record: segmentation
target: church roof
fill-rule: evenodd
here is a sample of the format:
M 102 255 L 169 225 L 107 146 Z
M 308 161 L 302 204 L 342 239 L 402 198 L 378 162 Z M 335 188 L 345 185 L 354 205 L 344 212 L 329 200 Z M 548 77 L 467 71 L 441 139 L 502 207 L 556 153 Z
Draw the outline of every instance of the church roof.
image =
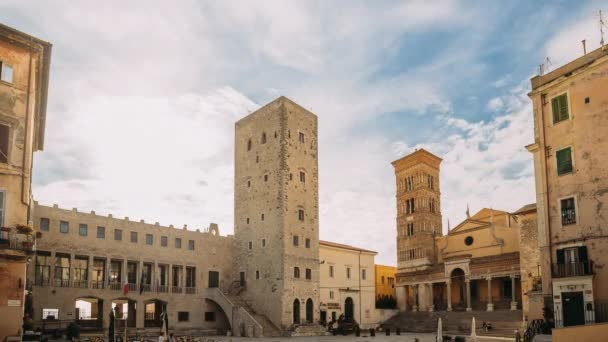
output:
M 522 214 L 528 212 L 535 211 L 537 210 L 536 205 L 536 203 L 530 203 L 532 204 L 528 204 L 522 207 L 513 213 L 514 214 Z

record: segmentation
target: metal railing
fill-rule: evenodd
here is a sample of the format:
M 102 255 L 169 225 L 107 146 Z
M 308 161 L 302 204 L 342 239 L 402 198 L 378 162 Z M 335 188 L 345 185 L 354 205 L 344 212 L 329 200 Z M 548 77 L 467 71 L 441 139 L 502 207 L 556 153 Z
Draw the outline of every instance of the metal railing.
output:
M 559 263 L 553 264 L 553 277 L 556 278 L 572 277 L 585 276 L 594 274 L 593 271 L 593 261 L 587 261 L 585 262 L 568 262 L 563 264 Z
M 112 290 L 122 290 L 122 284 L 119 282 L 110 282 L 108 287 Z
M 171 291 L 173 293 L 182 293 L 182 287 L 178 286 L 172 286 Z
M 86 280 L 73 280 L 72 283 L 72 287 L 79 288 L 88 288 L 88 281 Z
M 31 252 L 35 250 L 35 236 L 30 234 L 22 234 L 17 232 L 14 228 L 9 228 L 12 230 L 9 232 L 0 229 L 0 248 Z
M 160 285 L 156 286 L 156 292 L 163 293 L 168 293 L 169 291 L 169 287 L 165 285 Z
M 35 277 L 34 284 L 36 286 L 49 286 L 50 284 L 50 279 L 48 278 L 43 278 L 37 277 L 36 279 Z
M 575 224 L 576 222 L 576 214 L 575 209 L 571 208 L 567 209 L 562 209 L 561 212 L 562 221 L 562 225 L 566 225 Z
M 69 287 L 70 283 L 69 279 L 54 279 L 54 286 L 57 287 Z
M 185 289 L 185 293 L 188 294 L 196 294 L 196 287 L 186 287 Z
M 91 281 L 91 288 L 94 289 L 103 289 L 104 287 L 104 281 L 94 280 L 96 281 Z

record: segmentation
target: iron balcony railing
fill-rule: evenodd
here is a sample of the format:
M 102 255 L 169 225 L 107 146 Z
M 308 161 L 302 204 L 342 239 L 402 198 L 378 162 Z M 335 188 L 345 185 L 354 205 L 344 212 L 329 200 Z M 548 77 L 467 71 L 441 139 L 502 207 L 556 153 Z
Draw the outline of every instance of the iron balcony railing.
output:
M 156 286 L 156 291 L 160 293 L 165 293 L 169 292 L 169 287 L 165 285 L 160 285 Z
M 36 277 L 34 283 L 35 286 L 49 286 L 50 284 L 50 279 L 48 278 Z
M 575 224 L 576 222 L 576 214 L 575 209 L 571 208 L 569 209 L 562 209 L 561 212 L 562 221 L 562 225 L 566 225 Z
M 178 286 L 172 286 L 171 291 L 173 293 L 182 293 L 182 287 Z
M 186 287 L 185 289 L 185 293 L 188 294 L 196 294 L 196 287 Z
M 57 287 L 69 287 L 69 283 L 70 283 L 69 279 L 54 279 L 54 286 Z
M 593 275 L 593 261 L 586 261 L 584 262 L 576 262 L 558 263 L 553 265 L 552 273 L 554 278 L 575 277 L 582 276 Z
M 104 287 L 104 283 L 106 282 L 99 280 L 93 280 L 95 281 L 91 281 L 91 288 L 94 289 L 103 289 Z
M 73 280 L 72 283 L 72 287 L 79 288 L 88 288 L 88 281 L 86 280 Z

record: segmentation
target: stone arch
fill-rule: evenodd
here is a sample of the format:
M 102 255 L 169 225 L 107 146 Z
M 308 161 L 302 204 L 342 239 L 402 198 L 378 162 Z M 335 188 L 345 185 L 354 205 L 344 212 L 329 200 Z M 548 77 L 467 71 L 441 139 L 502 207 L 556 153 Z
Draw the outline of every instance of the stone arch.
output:
M 347 321 L 353 321 L 354 319 L 354 302 L 352 298 L 348 296 L 345 300 L 344 307 L 344 319 Z
M 300 303 L 299 299 L 296 298 L 293 303 L 293 324 L 300 324 Z
M 451 290 L 452 307 L 455 309 L 461 309 L 466 308 L 466 286 L 465 282 L 466 278 L 466 272 L 461 268 L 456 267 L 450 273 L 451 285 L 450 292 Z
M 311 298 L 308 298 L 306 301 L 306 312 L 305 310 L 306 317 L 306 321 L 307 323 L 311 323 L 313 322 L 313 318 L 314 306 L 313 302 Z
M 82 296 L 74 298 L 74 306 L 75 310 L 74 319 L 78 325 L 84 328 L 96 328 L 100 329 L 103 325 L 103 304 L 104 302 L 102 298 L 93 296 Z

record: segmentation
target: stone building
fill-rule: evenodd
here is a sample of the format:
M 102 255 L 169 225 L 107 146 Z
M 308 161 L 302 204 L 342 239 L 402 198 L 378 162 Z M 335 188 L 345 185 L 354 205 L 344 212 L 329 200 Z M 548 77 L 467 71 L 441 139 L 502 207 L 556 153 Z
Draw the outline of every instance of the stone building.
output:
M 396 286 L 398 306 L 401 311 L 471 310 L 518 310 L 521 306 L 519 240 L 520 228 L 515 215 L 504 211 L 484 208 L 471 217 L 467 214 L 467 218 L 444 236 L 441 227 L 439 169 L 440 159 L 424 149 L 420 149 L 392 163 L 395 169 L 397 192 L 397 243 L 398 265 Z
M 234 267 L 235 275 L 243 289 L 240 295 L 254 311 L 265 316 L 276 326 L 282 329 L 288 329 L 306 322 L 319 322 L 319 249 L 317 116 L 285 97 L 280 97 L 235 123 L 235 262 Z
M 319 255 L 321 260 L 320 275 L 320 282 L 321 324 L 337 320 L 342 314 L 346 320 L 355 320 L 363 328 L 375 327 L 378 323 L 375 305 L 375 295 L 374 258 L 377 252 L 337 243 L 325 241 L 320 241 Z
M 534 116 L 534 142 L 526 147 L 534 156 L 534 162 L 538 217 L 538 238 L 541 264 L 542 294 L 548 298 L 547 307 L 553 310 L 557 327 L 587 324 L 600 321 L 608 321 L 608 252 L 608 159 L 605 152 L 608 148 L 608 55 L 608 46 L 603 47 L 582 56 L 563 66 L 543 75 L 532 77 L 530 97 Z
M 31 222 L 31 181 L 33 152 L 43 150 L 51 44 L 26 34 L 0 24 L 0 228 L 0 340 L 4 341 L 6 336 L 20 336 L 25 300 L 26 264 L 34 249 L 35 235 L 29 226 Z M 18 317 L 14 321 L 7 317 Z
M 232 280 L 232 248 L 234 240 L 233 236 L 220 236 L 218 226 L 213 224 L 203 231 L 169 227 L 121 218 L 80 212 L 75 208 L 70 210 L 34 204 L 34 225 L 43 233 L 37 244 L 36 255 L 30 263 L 28 274 L 34 298 L 33 312 L 35 321 L 46 329 L 64 328 L 66 323 L 74 320 L 85 330 L 107 329 L 110 324 L 109 313 L 116 307 L 117 327 L 136 328 L 157 328 L 161 326 L 160 315 L 166 309 L 172 329 L 181 332 L 215 333 L 230 330 L 233 317 L 228 317 L 229 309 L 221 308 L 210 290 L 224 289 Z

